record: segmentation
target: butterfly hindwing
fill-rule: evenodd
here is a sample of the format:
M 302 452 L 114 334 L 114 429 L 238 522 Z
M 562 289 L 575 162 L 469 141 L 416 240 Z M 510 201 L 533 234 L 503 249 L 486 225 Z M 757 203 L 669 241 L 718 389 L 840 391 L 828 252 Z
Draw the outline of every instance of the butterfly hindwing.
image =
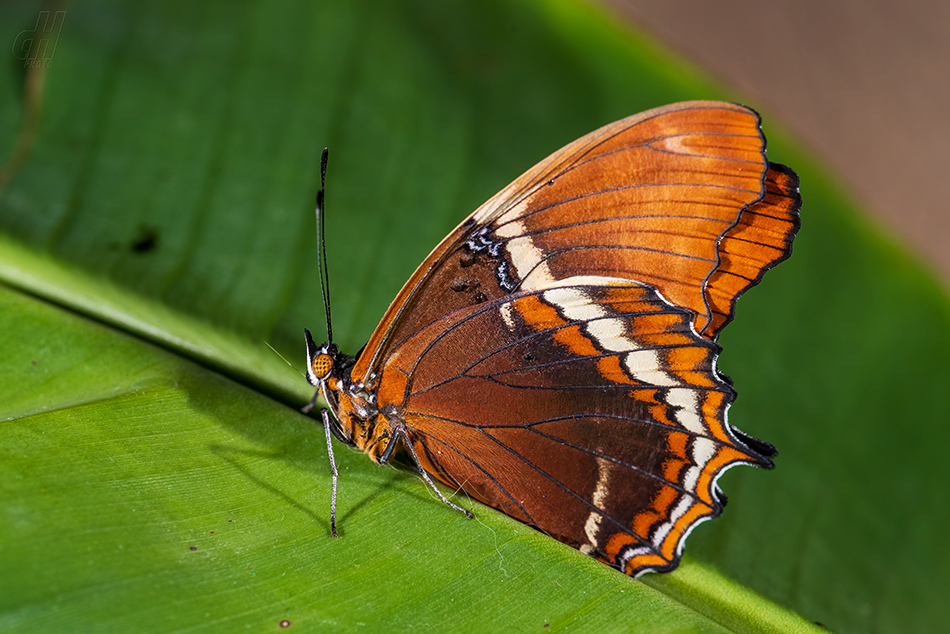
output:
M 653 288 L 616 279 L 578 278 L 567 285 L 529 291 L 457 311 L 417 333 L 393 353 L 382 376 L 378 396 L 380 409 L 398 412 L 424 468 L 438 478 L 627 572 L 675 567 L 683 537 L 696 522 L 721 512 L 715 481 L 721 471 L 739 461 L 769 465 L 768 461 L 735 438 L 724 416 L 734 393 L 715 371 L 716 345 L 697 335 L 690 326 L 692 314 L 663 300 Z

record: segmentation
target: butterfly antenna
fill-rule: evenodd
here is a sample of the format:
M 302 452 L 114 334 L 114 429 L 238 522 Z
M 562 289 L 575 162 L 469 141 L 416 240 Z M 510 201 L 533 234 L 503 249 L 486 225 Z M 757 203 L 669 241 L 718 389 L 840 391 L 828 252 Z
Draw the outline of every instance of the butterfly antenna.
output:
M 328 158 L 328 148 L 323 149 L 321 161 L 321 187 L 317 194 L 316 201 L 316 216 L 318 248 L 318 266 L 320 274 L 321 293 L 323 297 L 325 309 L 327 332 L 327 341 L 332 344 L 332 333 L 329 288 L 329 279 L 327 269 L 327 257 L 326 253 L 324 219 L 325 215 L 324 208 L 326 173 Z
M 328 159 L 328 149 L 324 148 L 321 159 L 321 187 L 317 194 L 315 206 L 318 248 L 318 262 L 321 290 L 324 302 L 327 332 L 327 342 L 332 344 L 332 331 L 330 307 L 329 284 L 325 238 L 325 226 L 324 221 L 326 172 Z M 331 413 L 326 409 L 320 408 L 327 444 L 328 455 L 331 467 L 332 484 L 330 521 L 331 529 L 331 537 L 337 537 L 336 520 L 337 491 L 338 487 L 338 472 L 332 447 L 333 427 L 331 419 Z M 305 410 L 312 408 L 320 391 L 318 390 Z M 306 332 L 308 345 L 312 345 L 309 332 Z
M 292 363 L 288 360 L 270 344 L 266 341 L 264 341 L 265 345 L 269 348 L 282 360 L 290 367 L 299 373 L 302 377 L 306 377 L 306 375 L 295 368 Z

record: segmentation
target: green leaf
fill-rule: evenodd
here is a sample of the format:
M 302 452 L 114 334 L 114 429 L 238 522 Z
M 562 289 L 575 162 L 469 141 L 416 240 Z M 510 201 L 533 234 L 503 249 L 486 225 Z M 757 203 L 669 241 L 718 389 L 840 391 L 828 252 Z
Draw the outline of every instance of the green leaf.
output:
M 408 469 L 378 468 L 359 453 L 339 449 L 341 539 L 328 537 L 329 472 L 322 429 L 295 410 L 311 397 L 307 383 L 263 345 L 268 342 L 299 366 L 303 356 L 301 329 L 322 323 L 312 212 L 321 149 L 329 145 L 328 230 L 336 339 L 350 353 L 363 343 L 400 285 L 436 242 L 478 204 L 549 152 L 604 123 L 653 106 L 689 98 L 729 98 L 689 69 L 586 5 L 572 0 L 216 3 L 100 1 L 70 4 L 52 59 L 41 67 L 0 66 L 0 141 L 8 157 L 0 172 L 0 624 L 4 631 L 208 631 L 310 629 L 469 630 L 810 631 L 814 620 L 837 632 L 929 631 L 941 622 L 950 556 L 933 546 L 950 515 L 943 490 L 950 468 L 938 450 L 947 444 L 950 301 L 931 276 L 878 232 L 764 113 L 772 159 L 792 165 L 802 176 L 803 226 L 793 256 L 744 299 L 723 338 L 722 366 L 742 395 L 731 411 L 732 423 L 780 448 L 775 472 L 733 469 L 720 482 L 731 501 L 722 518 L 696 528 L 679 571 L 632 580 L 484 506 L 473 522 L 445 508 Z M 33 28 L 45 4 L 0 5 L 0 41 L 11 43 Z

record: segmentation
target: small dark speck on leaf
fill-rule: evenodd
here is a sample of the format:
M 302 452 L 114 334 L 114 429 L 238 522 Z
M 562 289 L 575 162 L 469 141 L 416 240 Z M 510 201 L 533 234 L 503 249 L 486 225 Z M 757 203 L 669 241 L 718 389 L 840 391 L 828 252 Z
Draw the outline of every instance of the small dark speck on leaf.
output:
M 291 621 L 287 620 L 282 620 L 279 624 L 281 628 L 285 628 L 290 626 L 291 625 Z
M 137 235 L 130 245 L 130 250 L 135 253 L 143 254 L 153 250 L 158 246 L 159 235 L 156 229 L 142 226 Z
M 191 546 L 190 549 L 192 551 L 196 551 L 197 549 L 197 547 L 195 546 Z

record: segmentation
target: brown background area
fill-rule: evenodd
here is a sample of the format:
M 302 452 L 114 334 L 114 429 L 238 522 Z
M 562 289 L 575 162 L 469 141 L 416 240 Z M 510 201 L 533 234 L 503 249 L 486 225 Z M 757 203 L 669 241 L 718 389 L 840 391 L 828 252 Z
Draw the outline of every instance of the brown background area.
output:
M 830 167 L 870 213 L 878 217 L 883 227 L 937 270 L 945 285 L 950 281 L 950 165 L 946 159 L 950 144 L 950 3 L 946 0 L 793 0 L 778 2 L 755 0 L 600 0 L 730 86 L 747 102 L 782 120 L 783 125 Z

